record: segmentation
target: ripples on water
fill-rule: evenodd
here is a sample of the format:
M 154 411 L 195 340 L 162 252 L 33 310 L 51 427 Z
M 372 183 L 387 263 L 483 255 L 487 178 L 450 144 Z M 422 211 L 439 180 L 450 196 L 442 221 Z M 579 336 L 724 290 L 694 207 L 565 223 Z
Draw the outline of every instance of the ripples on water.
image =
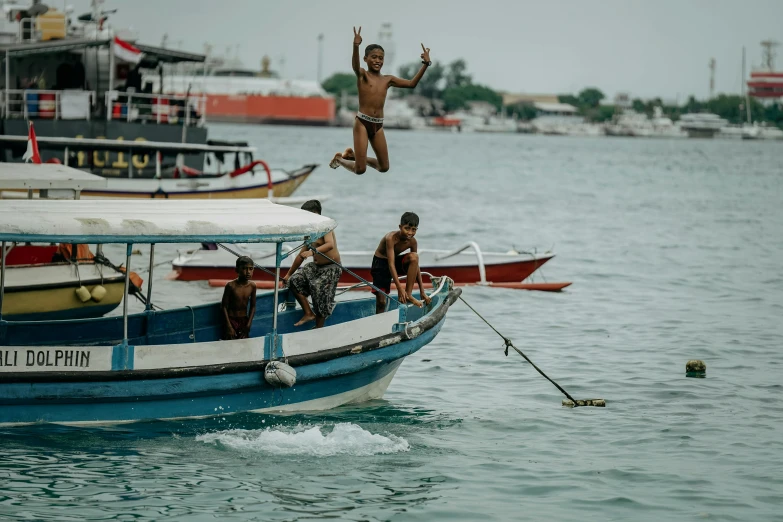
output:
M 501 340 L 459 303 L 436 340 L 404 363 L 383 400 L 311 415 L 238 415 L 188 422 L 160 422 L 87 429 L 41 426 L 1 430 L 4 451 L 0 452 L 0 520 L 211 520 L 215 518 L 282 520 L 333 518 L 349 520 L 501 520 L 550 518 L 556 520 L 776 520 L 783 509 L 781 375 L 783 223 L 783 143 L 560 138 L 389 132 L 392 172 L 359 176 L 326 168 L 325 162 L 351 138 L 345 129 L 215 126 L 212 137 L 250 139 L 272 165 L 291 167 L 310 162 L 323 163 L 298 194 L 332 194 L 323 209 L 338 221 L 337 237 L 343 250 L 371 250 L 405 210 L 415 210 L 422 218 L 418 236 L 421 247 L 448 248 L 473 239 L 486 249 L 555 249 L 558 255 L 537 276 L 575 282 L 563 295 L 468 287 L 464 297 L 552 377 L 578 398 L 605 397 L 608 408 L 563 409 L 559 392 L 512 352 L 504 358 Z M 220 289 L 161 280 L 166 270 L 156 272 L 158 304 L 165 307 L 219 298 Z M 693 357 L 707 361 L 707 379 L 685 379 L 684 364 Z M 177 247 L 162 247 L 155 256 L 174 255 Z

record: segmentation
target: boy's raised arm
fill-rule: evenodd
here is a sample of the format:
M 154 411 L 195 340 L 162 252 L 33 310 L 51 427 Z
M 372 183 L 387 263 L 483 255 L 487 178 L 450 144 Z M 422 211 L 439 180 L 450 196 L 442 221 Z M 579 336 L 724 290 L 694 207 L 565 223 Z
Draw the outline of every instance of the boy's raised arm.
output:
M 353 50 L 352 57 L 352 67 L 356 75 L 359 76 L 361 69 L 360 64 L 359 47 L 362 43 L 361 32 L 361 25 L 357 33 L 356 27 L 353 28 L 354 32 Z
M 423 51 L 421 55 L 422 62 L 422 66 L 420 69 L 412 79 L 402 79 L 395 76 L 392 76 L 390 80 L 390 85 L 399 88 L 415 88 L 424 74 L 424 73 L 431 63 L 429 53 L 430 49 L 424 47 L 423 42 L 421 45 Z

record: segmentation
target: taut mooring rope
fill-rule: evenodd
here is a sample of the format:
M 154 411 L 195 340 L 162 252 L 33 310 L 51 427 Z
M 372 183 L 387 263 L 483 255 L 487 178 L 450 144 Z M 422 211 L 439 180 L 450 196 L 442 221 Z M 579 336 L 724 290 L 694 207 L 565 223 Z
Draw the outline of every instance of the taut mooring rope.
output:
M 520 350 L 515 346 L 511 340 L 502 334 L 477 311 L 460 296 L 459 299 L 484 322 L 504 340 L 505 346 L 505 355 L 508 356 L 508 351 L 509 347 L 513 348 L 520 355 L 535 368 L 535 370 L 548 380 L 572 402 L 574 407 L 583 406 L 603 406 L 605 401 L 598 399 L 594 399 L 578 401 L 574 398 L 556 382 L 550 378 L 537 366 Z M 600 404 L 593 402 L 600 401 Z

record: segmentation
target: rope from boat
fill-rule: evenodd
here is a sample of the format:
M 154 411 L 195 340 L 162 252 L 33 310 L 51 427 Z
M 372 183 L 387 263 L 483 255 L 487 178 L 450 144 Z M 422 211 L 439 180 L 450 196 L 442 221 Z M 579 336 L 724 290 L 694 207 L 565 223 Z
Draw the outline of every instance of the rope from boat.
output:
M 335 261 L 325 254 L 318 251 L 313 247 L 309 247 L 312 251 L 325 258 L 339 267 L 363 283 L 367 285 L 391 299 L 397 301 L 397 299 L 391 296 L 374 285 L 356 274 L 339 263 Z M 238 257 L 242 255 L 219 243 L 217 243 L 218 246 Z M 275 277 L 275 273 L 260 266 L 254 262 L 255 267 Z M 290 251 L 295 251 L 307 245 L 303 243 Z
M 222 248 L 228 252 L 236 256 L 236 257 L 240 257 L 243 255 L 231 249 L 220 243 L 216 243 L 218 247 Z M 276 276 L 276 273 L 265 268 L 254 262 L 253 261 L 254 266 L 259 269 L 268 274 L 274 277 Z M 305 246 L 305 243 L 302 244 L 289 251 L 294 251 L 301 248 Z
M 502 334 L 477 311 L 460 296 L 459 299 L 495 332 L 504 340 L 505 346 L 504 352 L 507 357 L 509 347 L 514 349 L 518 353 L 528 362 L 532 365 L 534 369 L 549 381 L 570 400 L 574 403 L 574 407 L 580 406 L 579 402 L 575 399 L 557 383 L 549 377 L 537 366 L 520 350 L 515 346 L 511 340 Z
M 106 257 L 99 253 L 94 256 L 92 260 L 95 264 L 102 265 L 112 268 L 118 273 L 124 274 L 125 272 L 121 268 L 122 265 L 118 266 L 110 262 Z M 130 280 L 130 286 L 132 290 L 132 295 L 138 299 L 142 304 L 147 305 L 148 301 L 141 288 L 137 286 Z M 165 310 L 152 302 L 151 306 L 160 310 Z M 77 273 L 78 271 L 78 262 L 77 264 Z
M 369 286 L 373 289 L 391 299 L 395 301 L 399 301 L 398 300 L 385 292 L 368 281 L 362 278 L 353 272 L 331 258 L 325 254 L 318 251 L 315 247 L 310 246 L 311 250 L 321 256 L 338 266 L 343 270 L 351 275 L 363 283 Z
M 75 270 L 79 283 L 79 287 L 83 286 L 81 282 L 81 280 L 79 270 L 79 264 L 80 263 L 76 262 L 72 264 L 74 264 Z
M 166 260 L 158 263 L 153 264 L 151 268 L 154 268 L 167 264 L 171 263 L 171 260 Z M 136 273 L 140 274 L 149 272 L 150 268 L 148 265 L 147 267 L 139 269 Z

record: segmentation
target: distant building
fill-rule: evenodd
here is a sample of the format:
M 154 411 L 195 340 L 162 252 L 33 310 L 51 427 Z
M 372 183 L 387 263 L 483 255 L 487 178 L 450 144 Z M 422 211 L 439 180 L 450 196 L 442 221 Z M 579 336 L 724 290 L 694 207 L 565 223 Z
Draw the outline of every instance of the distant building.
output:
M 559 101 L 558 96 L 554 94 L 531 94 L 509 93 L 503 93 L 503 106 L 528 105 L 532 105 L 537 102 L 542 103 L 558 103 Z
M 469 112 L 474 115 L 487 117 L 497 114 L 497 108 L 492 104 L 488 102 L 484 101 L 468 101 L 467 103 Z
M 619 109 L 630 109 L 632 106 L 632 100 L 630 94 L 626 92 L 620 92 L 615 95 L 614 100 L 614 106 Z
M 537 111 L 539 117 L 544 116 L 572 116 L 578 113 L 578 110 L 575 106 L 568 104 L 556 102 L 536 102 L 532 104 Z
M 417 109 L 418 113 L 426 116 L 433 115 L 440 115 L 444 114 L 444 101 L 437 99 L 432 99 L 416 94 L 412 94 L 405 97 L 405 99 L 410 107 Z

